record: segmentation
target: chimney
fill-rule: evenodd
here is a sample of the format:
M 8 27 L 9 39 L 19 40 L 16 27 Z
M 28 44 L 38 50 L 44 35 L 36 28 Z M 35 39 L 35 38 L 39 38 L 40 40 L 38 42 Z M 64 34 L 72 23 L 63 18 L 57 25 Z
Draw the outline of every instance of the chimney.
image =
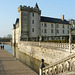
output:
M 62 15 L 61 18 L 62 21 L 64 21 L 64 15 Z

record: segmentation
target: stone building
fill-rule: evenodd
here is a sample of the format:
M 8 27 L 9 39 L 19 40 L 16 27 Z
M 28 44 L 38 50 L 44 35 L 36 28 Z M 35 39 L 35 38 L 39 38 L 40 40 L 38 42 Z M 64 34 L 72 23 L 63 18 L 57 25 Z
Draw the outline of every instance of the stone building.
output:
M 61 40 L 67 38 L 68 38 L 69 32 L 69 28 L 70 30 L 71 26 L 68 21 L 64 19 L 64 15 L 62 15 L 61 19 L 48 17 L 42 16 L 41 15 L 41 10 L 39 8 L 37 2 L 35 6 L 36 7 L 24 6 L 20 5 L 18 9 L 19 14 L 19 18 L 17 19 L 15 24 L 13 26 L 13 31 L 12 29 L 13 33 L 12 39 L 13 43 L 18 43 L 21 39 L 22 41 L 27 40 L 31 40 L 38 41 L 40 36 L 43 37 L 44 40 L 54 40 L 52 39 L 56 40 L 60 39 Z
M 41 36 L 42 36 L 46 37 L 44 38 L 48 40 L 54 40 L 52 39 L 57 40 L 61 40 L 67 38 L 68 38 L 69 32 L 69 28 L 70 30 L 71 26 L 68 21 L 64 19 L 64 15 L 62 15 L 61 19 L 48 17 L 41 16 Z
M 71 25 L 71 30 L 70 28 L 71 34 L 71 42 L 74 43 L 75 43 L 75 20 L 74 19 L 70 19 L 69 22 Z
M 13 25 L 13 29 L 12 32 L 13 30 L 12 42 L 14 43 L 18 43 L 19 40 L 32 40 L 33 39 L 38 40 L 38 38 L 41 34 L 40 27 L 41 29 L 40 23 L 40 19 L 41 11 L 38 6 L 36 2 L 36 4 L 34 8 L 29 6 L 28 7 L 26 6 L 22 6 L 20 5 L 18 9 L 19 15 L 19 19 L 17 19 L 15 24 Z
M 71 28 L 75 28 L 75 20 L 74 19 L 70 19 L 69 22 L 71 24 Z
M 18 8 L 19 16 L 19 24 L 20 38 L 22 40 L 28 40 L 28 39 L 33 37 L 37 38 L 40 34 L 40 28 L 39 30 L 40 26 L 40 19 L 41 11 L 38 6 L 37 3 L 34 8 L 29 6 L 28 7 L 26 6 L 21 6 Z

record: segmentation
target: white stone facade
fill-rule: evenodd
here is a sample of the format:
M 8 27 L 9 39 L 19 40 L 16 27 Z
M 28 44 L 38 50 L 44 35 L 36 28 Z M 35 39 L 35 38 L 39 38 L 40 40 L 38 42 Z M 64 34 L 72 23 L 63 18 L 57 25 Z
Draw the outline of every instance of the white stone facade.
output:
M 40 15 L 39 14 L 34 12 L 30 12 L 30 19 L 29 32 L 29 37 L 36 37 L 40 35 Z M 31 22 L 35 21 L 34 22 L 34 23 Z M 34 13 L 34 17 L 33 15 Z
M 51 37 L 52 36 L 63 36 L 67 35 L 68 36 L 69 35 L 69 31 L 71 27 L 71 25 L 67 24 L 61 24 L 51 23 L 45 22 L 41 22 L 41 36 Z

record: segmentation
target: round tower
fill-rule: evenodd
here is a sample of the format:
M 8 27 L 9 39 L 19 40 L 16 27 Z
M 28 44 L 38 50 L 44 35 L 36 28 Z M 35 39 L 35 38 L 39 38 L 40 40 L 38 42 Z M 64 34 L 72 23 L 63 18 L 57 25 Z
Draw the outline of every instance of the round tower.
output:
M 30 19 L 29 32 L 29 37 L 32 39 L 37 40 L 38 36 L 40 36 L 41 30 L 40 26 L 41 28 L 40 23 L 40 19 L 41 11 L 38 6 L 36 2 L 36 4 L 34 8 L 31 8 L 30 14 L 30 18 L 28 19 Z
M 20 39 L 23 40 L 34 39 L 32 38 L 37 39 L 38 36 L 40 36 L 40 28 L 41 30 L 40 26 L 41 28 L 40 23 L 40 19 L 41 11 L 38 6 L 36 2 L 36 4 L 34 8 L 29 6 L 28 7 L 26 6 L 22 6 L 20 5 L 19 9 L 18 7 L 19 17 L 19 29 L 20 35 Z

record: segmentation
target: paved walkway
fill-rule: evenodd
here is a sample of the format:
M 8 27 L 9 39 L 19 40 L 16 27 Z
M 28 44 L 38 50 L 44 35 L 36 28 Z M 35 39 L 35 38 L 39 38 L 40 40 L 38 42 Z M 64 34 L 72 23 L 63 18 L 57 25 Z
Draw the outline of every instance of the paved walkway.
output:
M 22 63 L 14 57 L 8 52 L 5 50 L 0 50 L 0 75 L 37 75 L 35 72 Z

